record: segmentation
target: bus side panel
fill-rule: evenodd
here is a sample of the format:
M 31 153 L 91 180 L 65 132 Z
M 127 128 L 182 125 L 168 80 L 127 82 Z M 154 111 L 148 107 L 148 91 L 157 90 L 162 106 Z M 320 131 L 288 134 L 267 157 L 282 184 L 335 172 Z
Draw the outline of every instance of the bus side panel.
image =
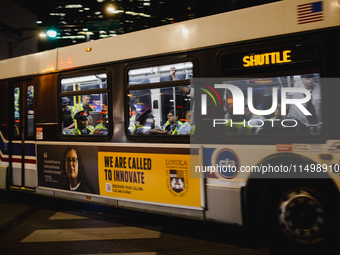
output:
M 210 181 L 212 180 L 207 180 L 206 192 L 207 196 L 206 198 L 207 204 L 207 210 L 205 214 L 206 221 L 211 221 L 227 223 L 234 224 L 241 226 L 244 224 L 242 219 L 241 190 L 242 186 L 231 186 L 223 185 L 216 183 Z
M 86 196 L 101 197 L 108 199 L 108 205 L 110 199 L 119 199 L 118 206 L 139 208 L 139 204 L 152 205 L 182 208 L 183 213 L 186 210 L 203 212 L 201 196 L 201 178 L 191 178 L 190 169 L 190 158 L 189 149 L 173 148 L 158 148 L 127 146 L 94 146 L 64 143 L 59 145 L 42 143 L 37 145 L 38 173 L 38 187 L 44 189 L 68 192 Z M 127 205 L 126 201 L 133 202 Z
M 35 96 L 36 100 L 35 111 L 35 127 L 41 129 L 38 131 L 42 132 L 42 137 L 37 137 L 37 140 L 46 140 L 53 141 L 58 140 L 58 108 L 57 84 L 58 74 L 52 74 L 36 77 L 34 81 L 35 85 Z

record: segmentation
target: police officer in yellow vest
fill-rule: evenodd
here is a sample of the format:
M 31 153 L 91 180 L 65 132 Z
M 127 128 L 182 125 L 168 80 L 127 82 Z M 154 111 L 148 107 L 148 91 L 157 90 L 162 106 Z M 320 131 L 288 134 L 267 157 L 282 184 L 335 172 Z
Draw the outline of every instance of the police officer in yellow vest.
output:
M 75 106 L 71 106 L 70 108 L 71 112 L 71 116 L 75 116 L 76 113 L 82 111 L 88 112 L 90 111 L 94 111 L 94 109 L 90 103 L 91 96 L 89 95 L 82 95 L 82 100 L 81 104 L 75 104 Z M 75 127 L 75 123 L 73 123 L 69 126 L 65 126 L 64 128 L 69 129 L 71 129 Z
M 84 111 L 80 111 L 74 115 L 74 119 L 76 119 L 77 125 L 77 127 L 73 129 L 69 130 L 65 130 L 66 134 L 73 135 L 92 135 L 93 133 L 93 131 L 89 128 L 87 126 L 88 114 L 89 116 L 88 112 Z
M 150 108 L 148 108 L 145 112 L 141 113 L 138 113 L 136 116 L 136 121 L 138 121 L 139 125 L 138 124 L 133 132 L 134 135 L 162 135 L 162 134 L 166 135 L 170 135 L 170 133 L 161 129 L 156 128 L 155 126 L 155 122 L 154 117 L 152 113 Z
M 108 133 L 108 124 L 109 122 L 108 117 L 108 113 L 107 109 L 103 109 L 100 116 L 101 122 L 95 126 L 94 130 L 94 134 L 99 135 L 107 135 Z
M 180 130 L 182 124 L 183 124 L 182 122 L 178 120 L 179 116 L 179 114 L 176 115 L 176 121 L 175 119 L 174 112 L 173 108 L 171 111 L 170 109 L 168 116 L 167 114 L 168 120 L 163 127 L 163 131 L 164 130 L 168 132 L 173 135 L 175 135 L 179 134 L 179 130 Z

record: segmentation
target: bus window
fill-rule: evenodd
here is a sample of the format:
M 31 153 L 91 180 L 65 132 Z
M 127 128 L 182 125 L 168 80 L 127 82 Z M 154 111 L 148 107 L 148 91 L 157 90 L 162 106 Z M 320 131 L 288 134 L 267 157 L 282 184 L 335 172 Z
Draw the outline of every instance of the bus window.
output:
M 34 132 L 34 103 L 34 89 L 33 85 L 31 85 L 27 87 L 27 135 L 29 136 L 33 136 Z
M 108 97 L 106 81 L 106 74 L 100 74 L 96 75 L 90 75 L 71 78 L 66 78 L 61 80 L 61 95 L 60 93 L 61 117 L 60 121 L 62 128 L 62 134 L 67 135 L 108 135 L 109 131 L 108 108 Z M 78 93 L 82 91 L 87 91 L 90 93 Z M 95 93 L 91 93 L 94 89 Z
M 129 71 L 129 86 L 136 85 L 155 83 L 170 81 L 182 80 L 191 79 L 192 77 L 192 70 L 193 66 L 192 62 L 183 62 L 185 63 L 180 63 L 169 65 L 158 66 L 145 68 L 133 69 Z
M 20 134 L 20 87 L 19 89 L 18 87 L 14 89 L 14 123 L 14 137 L 18 137 Z
M 245 98 L 244 109 L 244 115 L 234 114 L 234 108 L 233 95 L 229 89 L 225 89 L 224 94 L 225 106 L 225 114 L 227 122 L 225 131 L 227 135 L 254 134 L 320 134 L 322 126 L 322 112 L 321 87 L 318 73 L 311 73 L 309 74 L 302 74 L 290 76 L 276 77 L 256 79 L 225 81 L 224 84 L 233 85 L 241 89 Z M 288 100 L 297 100 L 305 98 L 304 89 L 310 91 L 311 99 L 307 102 L 301 103 L 301 106 Z M 266 110 L 272 109 L 271 114 L 260 114 Z M 310 114 L 306 114 L 301 110 L 306 109 Z M 293 90 L 297 88 L 303 89 L 297 92 Z M 277 98 L 277 102 L 272 101 L 274 97 Z M 252 95 L 248 94 L 251 87 Z
M 193 62 L 183 62 L 169 65 L 147 67 L 129 70 L 128 74 L 129 78 L 129 84 L 128 101 L 129 111 L 128 130 L 131 135 L 178 135 L 186 135 L 190 134 L 190 130 L 191 124 L 190 119 L 191 115 L 189 89 L 186 91 L 193 73 Z M 169 82 L 176 82 L 175 86 L 168 86 Z M 167 85 L 161 84 L 168 81 Z M 151 88 L 149 84 L 153 84 Z
M 189 133 L 190 127 L 190 119 L 188 119 L 190 115 L 190 98 L 177 87 L 167 87 L 165 88 L 159 88 L 130 91 L 128 96 L 129 100 L 130 113 L 129 120 L 129 130 L 131 134 L 136 135 L 140 134 L 137 129 L 144 128 L 148 125 L 151 129 L 167 131 L 162 134 L 181 135 L 185 135 Z M 154 123 L 144 123 L 147 117 L 146 115 L 146 111 L 150 112 L 149 116 L 154 120 Z

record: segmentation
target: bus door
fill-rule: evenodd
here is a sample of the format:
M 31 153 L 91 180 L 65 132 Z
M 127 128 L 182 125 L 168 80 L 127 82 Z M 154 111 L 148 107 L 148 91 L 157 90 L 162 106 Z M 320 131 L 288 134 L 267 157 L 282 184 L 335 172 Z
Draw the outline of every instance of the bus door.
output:
M 9 135 L 11 146 L 9 153 L 10 175 L 10 185 L 12 189 L 32 190 L 36 185 L 36 164 L 34 134 L 35 136 L 34 127 L 34 109 L 33 105 L 34 101 L 34 92 L 33 79 L 10 83 L 9 86 L 9 95 L 12 96 L 13 100 L 9 100 L 9 109 L 13 109 L 8 113 L 13 115 L 9 120 L 9 125 L 13 127 L 12 131 Z

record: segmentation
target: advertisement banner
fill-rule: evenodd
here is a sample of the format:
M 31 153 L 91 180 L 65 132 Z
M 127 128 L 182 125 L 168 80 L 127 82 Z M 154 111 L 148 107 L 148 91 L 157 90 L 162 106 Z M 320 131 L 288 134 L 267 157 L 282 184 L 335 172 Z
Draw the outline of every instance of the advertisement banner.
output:
M 102 195 L 121 198 L 171 204 L 199 207 L 201 206 L 200 197 L 200 179 L 196 178 L 190 178 L 190 155 L 162 154 L 129 153 L 109 152 L 102 152 L 98 151 L 98 173 L 100 193 Z
M 201 207 L 200 178 L 193 178 L 190 173 L 190 154 L 143 153 L 127 152 L 99 151 L 98 147 L 53 145 L 37 145 L 38 171 L 38 186 L 67 190 L 78 192 L 97 194 L 109 197 L 178 205 L 184 206 Z
M 39 145 L 37 148 L 38 172 L 38 186 L 62 189 L 95 194 L 99 194 L 98 178 L 97 171 L 98 149 L 97 147 L 50 145 Z

